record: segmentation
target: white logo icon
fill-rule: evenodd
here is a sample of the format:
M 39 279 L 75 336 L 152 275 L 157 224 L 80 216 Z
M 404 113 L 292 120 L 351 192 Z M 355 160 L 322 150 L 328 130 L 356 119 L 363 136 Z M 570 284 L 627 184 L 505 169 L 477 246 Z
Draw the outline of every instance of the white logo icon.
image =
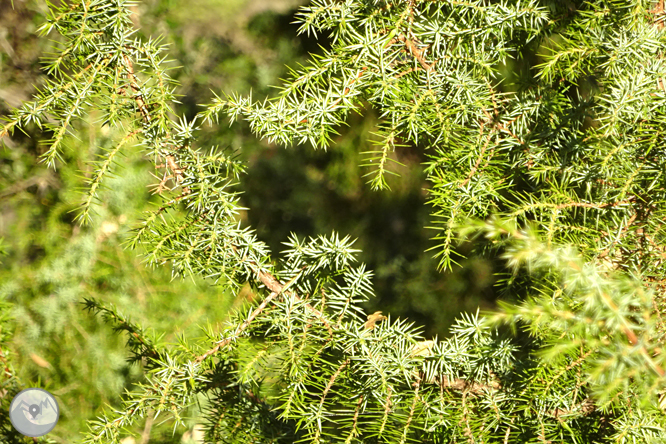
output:
M 54 428 L 58 421 L 59 417 L 59 408 L 54 396 L 45 390 L 37 388 L 30 388 L 21 391 L 14 397 L 10 405 L 9 414 L 11 422 L 15 429 L 20 433 L 29 437 L 37 437 L 42 436 L 48 433 Z

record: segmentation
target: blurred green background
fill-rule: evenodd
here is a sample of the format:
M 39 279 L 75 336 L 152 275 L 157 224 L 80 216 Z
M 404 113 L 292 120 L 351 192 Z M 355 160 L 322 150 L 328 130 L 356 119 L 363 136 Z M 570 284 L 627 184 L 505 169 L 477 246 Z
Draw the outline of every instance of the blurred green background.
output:
M 148 164 L 139 154 L 125 158 L 124 167 L 106 185 L 92 225 L 82 228 L 73 221 L 91 159 L 111 142 L 111 135 L 94 124 L 94 115 L 80 126 L 79 140 L 69 139 L 66 162 L 53 171 L 38 162 L 41 134 L 29 129 L 26 136 L 17 131 L 0 155 L 0 308 L 0 360 L 9 357 L 23 386 L 42 386 L 56 395 L 61 407 L 61 421 L 49 437 L 57 442 L 75 442 L 86 428 L 85 420 L 100 414 L 105 403 L 119 407 L 120 394 L 142 378 L 139 366 L 128 364 L 125 340 L 79 305 L 85 295 L 113 304 L 139 324 L 165 333 L 164 342 L 175 342 L 177 333 L 199 336 L 198 325 L 222 323 L 228 310 L 248 296 L 246 290 L 236 297 L 205 281 L 171 281 L 170 269 L 144 267 L 136 251 L 124 250 L 120 245 L 137 219 L 154 199 L 147 186 L 153 182 Z M 358 238 L 359 259 L 375 272 L 374 283 L 377 297 L 368 303 L 367 312 L 379 310 L 423 324 L 426 336 L 446 335 L 450 324 L 460 312 L 494 307 L 494 268 L 489 262 L 476 258 L 465 259 L 453 272 L 437 272 L 437 261 L 427 249 L 434 245 L 427 202 L 427 185 L 422 166 L 427 154 L 419 147 L 400 148 L 394 158 L 406 166 L 394 169 L 401 177 L 388 177 L 391 191 L 373 192 L 365 182 L 360 152 L 369 151 L 378 119 L 370 108 L 363 117 L 353 115 L 329 151 L 317 150 L 307 145 L 282 148 L 257 140 L 246 124 L 221 121 L 218 126 L 207 127 L 199 139 L 199 146 L 217 145 L 239 149 L 249 173 L 241 178 L 242 204 L 250 210 L 240 215 L 276 253 L 290 232 L 307 237 L 335 231 Z M 150 0 L 136 5 L 136 22 L 144 36 L 162 35 L 171 46 L 172 76 L 180 82 L 178 112 L 192 118 L 215 92 L 253 93 L 255 99 L 273 95 L 288 67 L 306 62 L 309 53 L 321 51 L 329 41 L 298 35 L 293 16 L 302 0 Z M 29 98 L 43 79 L 39 59 L 49 48 L 49 41 L 34 34 L 47 12 L 44 0 L 5 0 L 0 0 L 0 116 Z M 126 439 L 125 444 L 153 442 L 188 442 L 197 437 L 195 416 L 188 430 L 178 430 L 174 436 L 170 425 L 139 424 L 137 430 L 143 437 Z M 18 382 L 3 376 L 2 408 L 8 408 L 10 386 Z

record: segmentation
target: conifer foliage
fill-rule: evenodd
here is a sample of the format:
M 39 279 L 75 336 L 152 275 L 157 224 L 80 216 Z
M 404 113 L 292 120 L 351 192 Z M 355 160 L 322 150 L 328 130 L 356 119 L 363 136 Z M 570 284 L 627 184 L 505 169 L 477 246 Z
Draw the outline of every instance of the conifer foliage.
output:
M 411 0 L 316 0 L 297 14 L 302 32 L 331 35 L 332 46 L 292 73 L 275 98 L 256 102 L 251 98 L 222 93 L 191 121 L 173 114 L 176 84 L 169 78 L 164 48 L 158 41 L 136 39 L 129 0 L 83 0 L 56 7 L 41 32 L 60 34 L 59 46 L 45 67 L 51 77 L 34 98 L 6 118 L 0 137 L 33 123 L 50 135 L 42 160 L 55 168 L 64 142 L 76 133 L 77 120 L 94 107 L 104 124 L 123 129 L 126 134 L 98 162 L 77 217 L 85 223 L 105 176 L 119 171 L 124 150 L 141 149 L 155 162 L 155 189 L 163 202 L 144 218 L 127 245 L 145 244 L 151 265 L 169 264 L 177 276 L 199 275 L 236 289 L 249 282 L 260 297 L 253 305 L 235 313 L 223 331 L 208 330 L 206 341 L 185 338 L 172 348 L 156 347 L 143 329 L 100 301 L 86 299 L 86 307 L 130 334 L 128 346 L 146 370 L 146 381 L 126 397 L 124 408 L 91 421 L 85 443 L 120 441 L 129 425 L 149 415 L 180 425 L 185 408 L 198 402 L 206 422 L 206 442 L 341 442 L 542 443 L 663 442 L 665 431 L 666 358 L 661 314 L 664 288 L 664 154 L 661 133 L 665 126 L 666 86 L 664 7 L 663 1 Z M 394 149 L 414 143 L 429 153 L 428 176 L 440 266 L 453 267 L 455 242 L 485 236 L 483 254 L 503 256 L 514 273 L 503 285 L 521 285 L 525 300 L 489 315 L 463 315 L 445 340 L 423 338 L 414 324 L 379 313 L 365 315 L 359 306 L 372 295 L 372 272 L 356 262 L 352 239 L 335 233 L 308 239 L 289 238 L 279 258 L 236 220 L 239 207 L 236 180 L 245 167 L 222 148 L 196 146 L 197 130 L 224 117 L 247 120 L 257 134 L 279 144 L 309 143 L 316 148 L 329 148 L 346 115 L 373 107 L 383 116 L 375 152 L 367 153 L 371 187 L 385 188 Z

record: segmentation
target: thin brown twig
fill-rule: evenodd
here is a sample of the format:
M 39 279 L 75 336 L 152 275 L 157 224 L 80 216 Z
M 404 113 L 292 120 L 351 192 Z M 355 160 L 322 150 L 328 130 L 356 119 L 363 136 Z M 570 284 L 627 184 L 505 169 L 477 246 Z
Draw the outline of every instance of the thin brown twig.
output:
M 346 444 L 350 443 L 351 441 L 357 433 L 357 426 L 359 413 L 361 409 L 362 402 L 364 398 L 363 395 L 361 395 L 357 404 L 354 415 L 352 425 L 352 429 L 348 438 L 346 442 Z
M 413 401 L 411 406 L 409 415 L 406 422 L 402 438 L 399 444 L 403 444 L 407 441 L 408 431 L 409 427 L 413 419 L 416 408 L 417 403 L 419 399 L 419 393 L 421 380 L 417 376 L 417 380 L 414 384 L 415 389 L 415 393 Z
M 320 410 L 323 405 L 326 397 L 328 393 L 332 387 L 335 381 L 340 374 L 349 363 L 351 358 L 347 358 L 338 368 L 334 374 L 331 377 L 329 381 L 322 394 L 320 401 Z
M 448 379 L 446 376 L 442 375 L 437 383 L 443 388 L 456 390 L 465 393 L 471 393 L 477 395 L 483 393 L 484 390 L 491 391 L 499 390 L 501 386 L 497 380 L 484 384 L 476 382 L 471 382 L 460 378 L 452 380 Z
M 198 364 L 227 345 L 236 337 L 246 329 L 249 325 L 266 307 L 276 296 L 283 293 L 284 285 L 279 282 L 273 275 L 260 269 L 254 261 L 247 261 L 262 284 L 272 292 L 252 313 L 235 332 L 233 336 L 217 343 L 216 346 L 200 356 L 195 359 Z M 310 311 L 326 326 L 331 337 L 333 332 L 331 325 L 324 317 L 323 313 L 316 309 L 306 302 L 304 305 Z M 284 293 L 292 297 L 298 302 L 303 302 L 303 299 L 298 296 L 294 292 L 289 290 Z M 233 252 L 238 253 L 237 246 L 232 246 Z M 241 262 L 246 259 L 240 258 Z M 339 326 L 335 325 L 336 329 Z
M 208 357 L 212 355 L 230 343 L 240 335 L 250 324 L 266 307 L 270 301 L 280 294 L 280 291 L 276 292 L 273 292 L 266 298 L 262 302 L 250 315 L 240 326 L 236 328 L 233 335 L 217 343 L 215 347 L 214 347 L 195 359 L 195 363 L 200 363 Z
M 417 60 L 426 71 L 429 72 L 433 69 L 434 63 L 431 65 L 426 62 L 423 56 L 424 50 L 419 50 L 415 44 L 411 40 L 401 34 L 398 38 L 398 40 L 402 41 L 412 56 L 417 59 Z
M 387 391 L 388 392 L 385 405 L 384 412 L 384 416 L 381 427 L 379 431 L 378 436 L 381 436 L 385 427 L 392 405 L 391 396 L 392 398 L 392 386 L 389 385 Z
M 257 276 L 259 280 L 265 287 L 274 292 L 279 292 L 282 290 L 282 286 L 273 275 L 260 269 L 254 261 L 247 261 L 253 271 Z M 305 307 L 317 317 L 327 328 L 330 334 L 333 334 L 331 325 L 325 318 L 323 313 L 310 305 L 309 303 L 305 303 Z M 290 290 L 285 293 L 299 302 L 303 302 L 303 299 L 298 296 L 297 294 Z M 235 253 L 238 253 L 236 246 L 231 246 Z M 333 327 L 338 328 L 338 324 L 334 324 Z M 240 258 L 242 262 L 246 259 Z
M 146 123 L 150 123 L 152 119 L 134 71 L 132 61 L 126 53 L 123 57 L 124 59 L 127 76 L 130 82 L 130 86 L 134 93 L 134 99 L 141 115 L 143 119 Z M 180 167 L 173 155 L 167 155 L 165 159 L 165 163 L 173 172 L 172 176 L 165 173 L 156 190 L 159 195 L 166 189 L 165 185 L 168 180 L 174 178 L 178 187 L 182 181 L 185 168 Z M 182 189 L 185 195 L 191 192 L 188 186 Z M 170 133 L 167 129 L 167 138 L 171 138 Z M 177 149 L 182 147 L 175 147 Z
M 125 54 L 124 57 L 127 74 L 130 81 L 130 86 L 135 94 L 134 99 L 144 120 L 149 124 L 151 120 L 150 114 L 148 110 L 136 78 L 133 68 L 133 64 L 129 56 Z

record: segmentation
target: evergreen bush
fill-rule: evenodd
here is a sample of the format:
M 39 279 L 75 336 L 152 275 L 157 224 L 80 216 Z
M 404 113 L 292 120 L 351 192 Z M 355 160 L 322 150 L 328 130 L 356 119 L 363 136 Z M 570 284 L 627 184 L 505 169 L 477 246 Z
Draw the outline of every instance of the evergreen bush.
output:
M 201 276 L 236 291 L 248 282 L 261 299 L 235 313 L 222 331 L 209 328 L 203 342 L 183 337 L 175 347 L 159 346 L 121 313 L 90 297 L 85 307 L 129 333 L 128 347 L 144 365 L 146 380 L 127 395 L 123 408 L 91 421 L 86 443 L 119 441 L 132 423 L 147 416 L 181 425 L 187 408 L 196 403 L 205 416 L 206 442 L 392 442 L 541 443 L 664 442 L 665 356 L 663 352 L 664 156 L 661 139 L 666 99 L 664 1 L 545 1 L 316 0 L 297 15 L 303 32 L 331 35 L 332 47 L 294 71 L 274 99 L 256 102 L 249 96 L 222 94 L 192 119 L 173 115 L 176 96 L 159 40 L 137 38 L 128 0 L 85 0 L 55 7 L 42 33 L 57 32 L 63 39 L 45 68 L 51 77 L 32 101 L 24 104 L 5 120 L 0 137 L 34 124 L 50 134 L 42 160 L 54 168 L 60 161 L 63 144 L 77 133 L 77 122 L 94 108 L 102 123 L 124 133 L 97 163 L 76 218 L 90 223 L 92 206 L 108 176 L 120 168 L 124 152 L 138 146 L 157 168 L 154 190 L 163 200 L 136 228 L 126 246 L 144 246 L 149 264 L 170 266 L 175 276 Z M 352 239 L 336 233 L 303 239 L 291 235 L 279 259 L 239 219 L 237 180 L 246 169 L 231 152 L 196 145 L 198 131 L 223 115 L 248 121 L 258 136 L 283 145 L 308 142 L 316 148 L 326 148 L 351 111 L 361 113 L 373 107 L 382 117 L 377 150 L 366 153 L 371 187 L 385 189 L 393 151 L 411 143 L 430 153 L 427 171 L 441 269 L 455 265 L 454 245 L 467 239 L 475 242 L 479 254 L 502 257 L 513 272 L 500 284 L 521 296 L 517 303 L 504 303 L 497 313 L 463 315 L 445 340 L 423 338 L 417 325 L 380 313 L 364 314 L 359 305 L 373 295 L 371 271 L 356 263 Z

